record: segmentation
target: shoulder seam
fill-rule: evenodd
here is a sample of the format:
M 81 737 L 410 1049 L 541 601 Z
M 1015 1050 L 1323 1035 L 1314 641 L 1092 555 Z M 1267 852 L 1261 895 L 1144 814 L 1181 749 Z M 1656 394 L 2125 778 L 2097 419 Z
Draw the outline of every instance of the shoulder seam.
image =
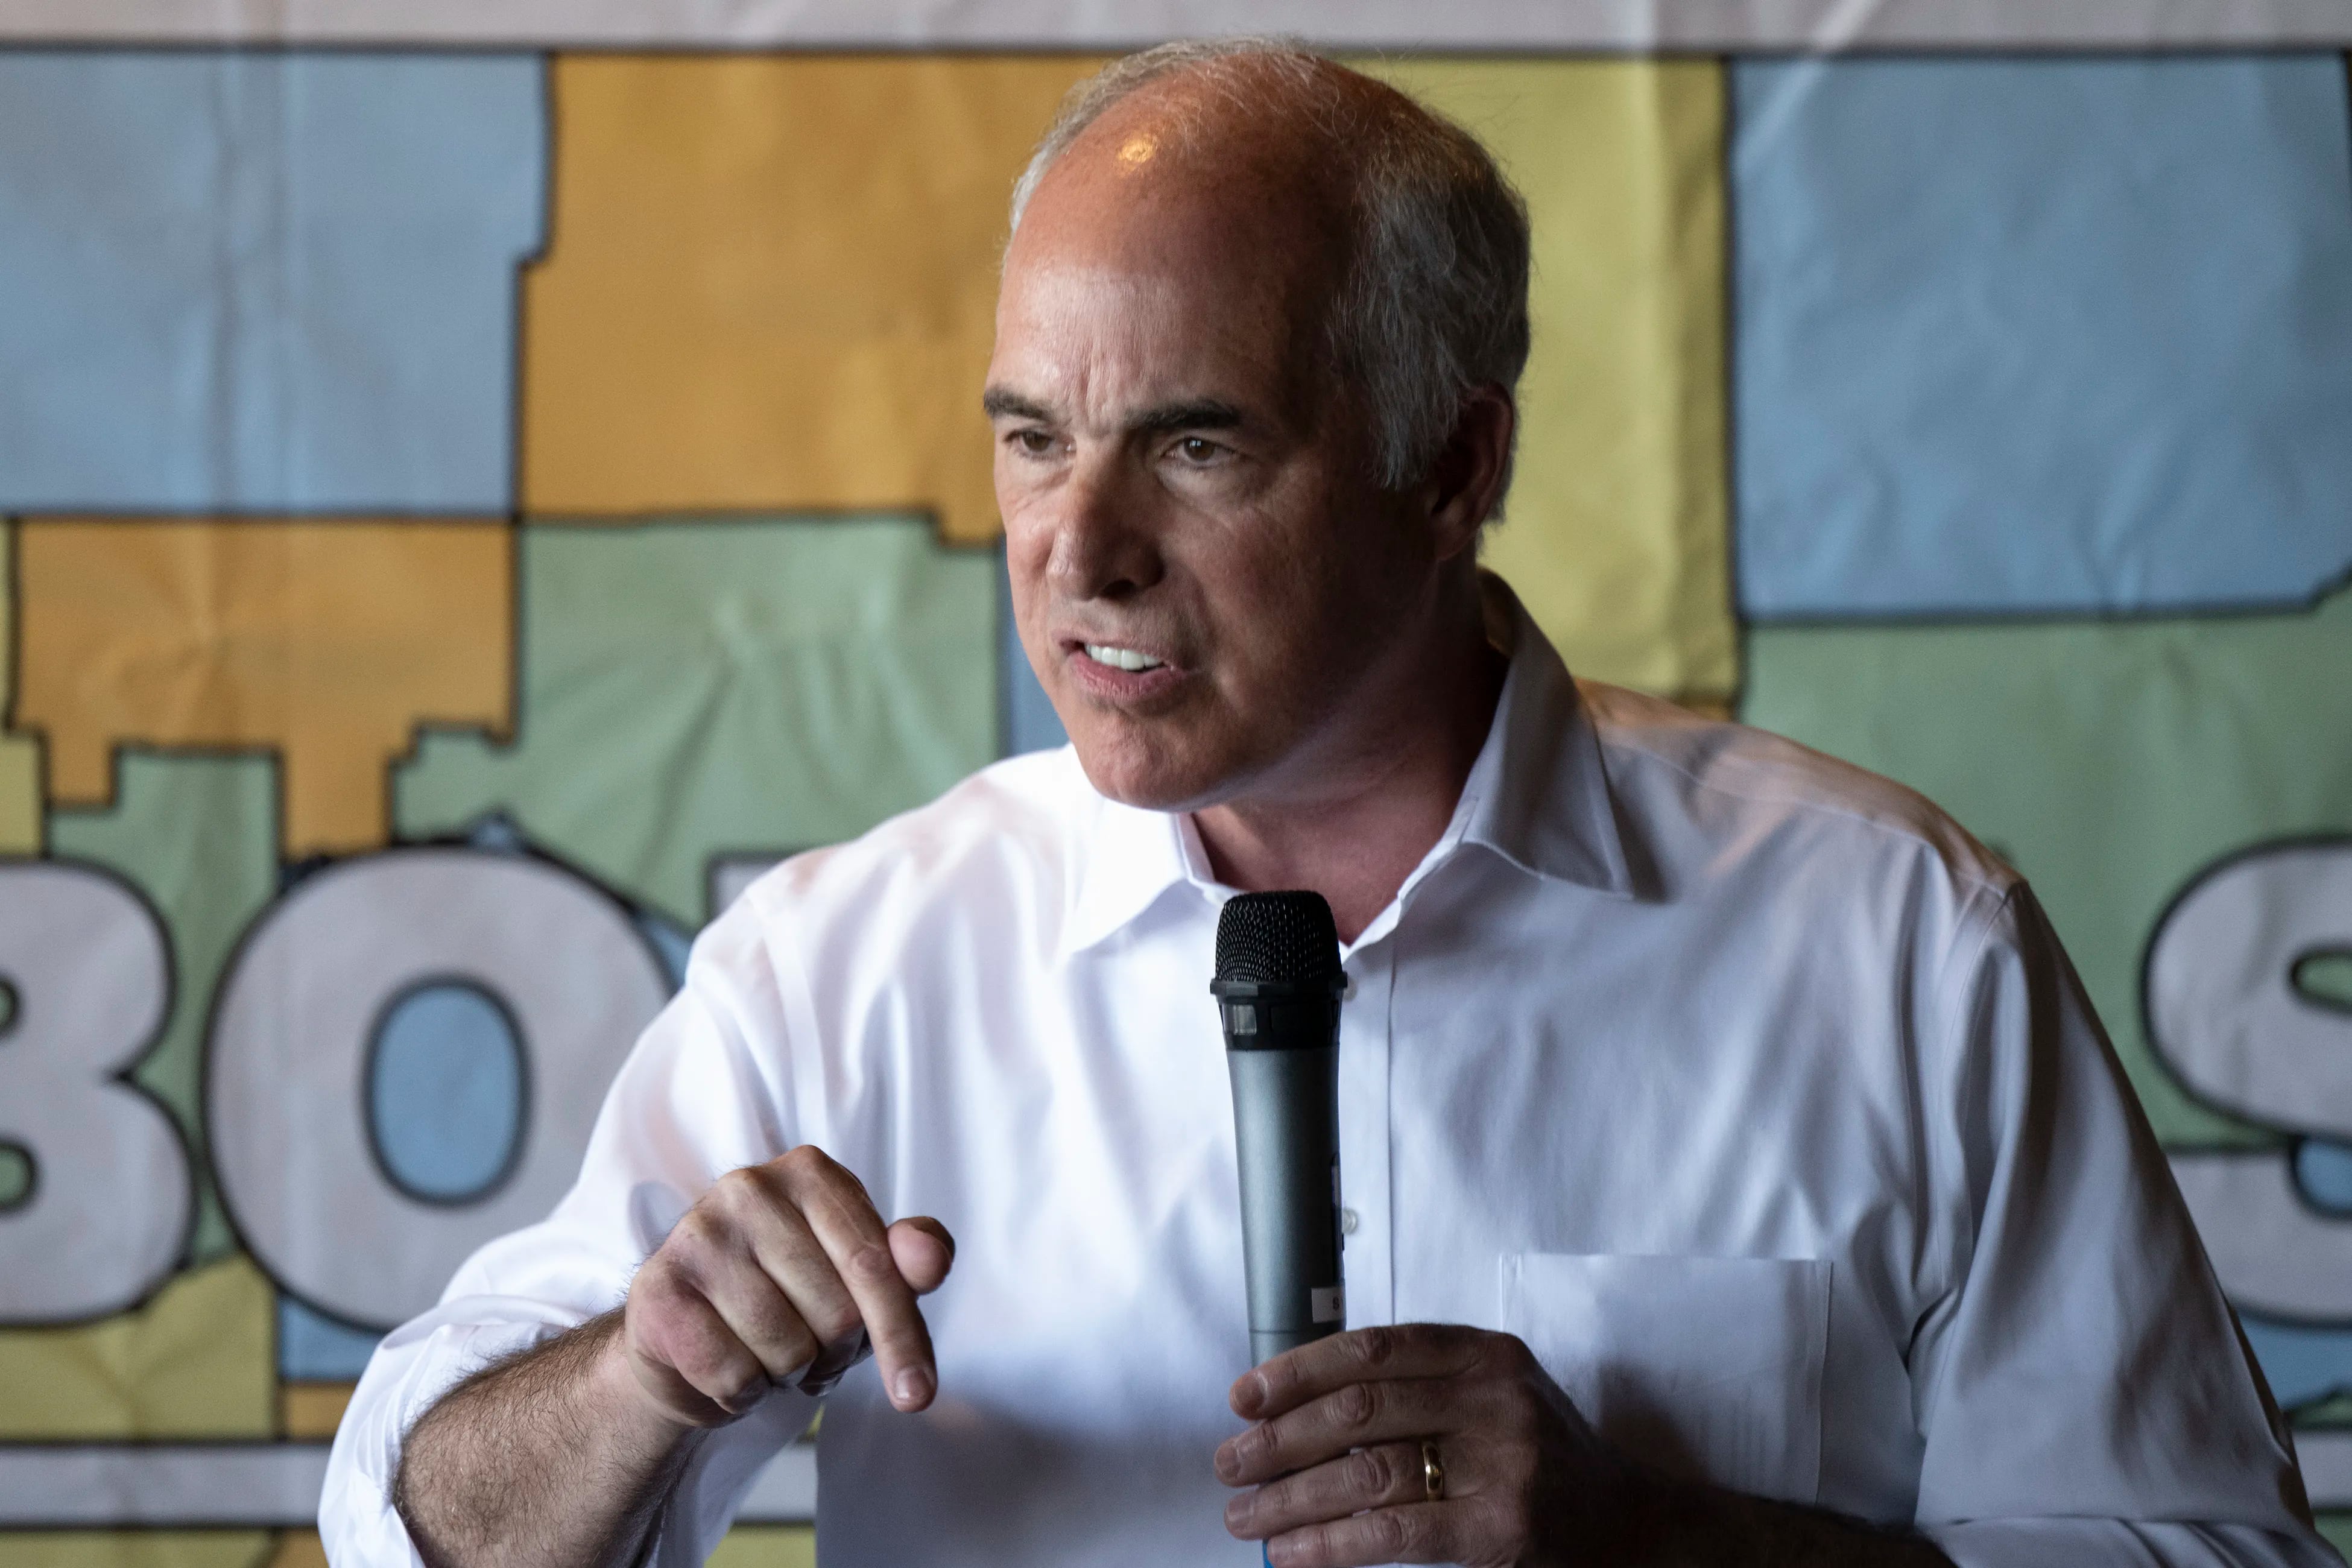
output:
M 1595 723 L 1595 733 L 1605 752 L 1616 750 L 1654 763 L 1685 779 L 1697 787 L 1731 799 L 1773 805 L 1847 821 L 1937 854 L 1954 874 L 1955 884 L 1972 898 L 1983 891 L 2004 891 L 2002 883 L 1953 864 L 1932 839 L 1918 831 L 1830 803 L 1742 790 L 1698 773 L 1658 752 L 1619 736 L 1609 735 Z

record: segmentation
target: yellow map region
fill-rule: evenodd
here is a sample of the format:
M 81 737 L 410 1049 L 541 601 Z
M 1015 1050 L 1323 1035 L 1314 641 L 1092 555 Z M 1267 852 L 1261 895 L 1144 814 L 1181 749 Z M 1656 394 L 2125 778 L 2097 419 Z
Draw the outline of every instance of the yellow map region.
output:
M 550 251 L 524 280 L 522 494 L 526 512 L 573 516 L 708 510 L 934 510 L 948 541 L 983 542 L 997 533 L 988 432 L 978 405 L 991 349 L 997 264 L 1011 184 L 1066 89 L 1096 66 L 1087 58 L 707 58 L 568 57 L 553 66 L 554 184 Z
M 268 1437 L 275 1417 L 275 1291 L 253 1263 L 240 1256 L 182 1273 L 140 1309 L 95 1322 L 64 1327 L 0 1330 L 0 1441 L 68 1442 L 78 1440 Z M 271 1550 L 271 1536 L 257 1531 L 218 1530 L 201 1531 L 0 1531 L 0 1563 L 8 1568 L 257 1568 Z
M 16 633 L 14 623 L 14 568 L 15 524 L 0 520 L 0 854 L 34 854 L 41 847 L 38 749 L 29 738 L 6 732 L 5 724 L 13 710 Z
M 145 1306 L 89 1324 L 0 1331 L 0 1440 L 62 1441 L 80 1438 L 263 1436 L 271 1434 L 278 1421 L 274 1290 L 251 1261 L 239 1256 L 177 1275 Z
M 1727 398 L 1727 263 L 1724 79 L 1717 61 L 1556 60 L 1358 62 L 1469 127 L 1490 147 L 1528 201 L 1533 234 L 1532 354 L 1519 390 L 1522 424 L 1506 521 L 1491 531 L 1484 559 L 1512 584 L 1576 673 L 1718 709 L 1738 689 L 1738 636 L 1730 592 Z
M 289 858 L 368 849 L 388 840 L 388 767 L 424 721 L 460 724 L 510 734 L 514 624 L 511 533 L 502 522 L 26 520 L 16 541 L 20 664 L 14 722 L 45 734 L 49 805 L 110 805 L 115 747 L 273 749 L 283 757 L 283 849 Z
M 522 482 L 525 511 L 587 517 L 719 510 L 933 509 L 949 541 L 985 542 L 998 528 L 978 395 L 990 349 L 997 262 L 1010 184 L 1066 88 L 1095 67 L 1092 59 L 569 57 L 554 64 L 555 186 L 550 254 L 525 275 Z M 1362 62 L 1469 124 L 1493 146 L 1528 197 L 1535 229 L 1534 353 L 1522 390 L 1524 425 L 1510 515 L 1487 549 L 1580 673 L 1718 706 L 1738 687 L 1727 543 L 1723 77 L 1717 63 L 1584 60 Z

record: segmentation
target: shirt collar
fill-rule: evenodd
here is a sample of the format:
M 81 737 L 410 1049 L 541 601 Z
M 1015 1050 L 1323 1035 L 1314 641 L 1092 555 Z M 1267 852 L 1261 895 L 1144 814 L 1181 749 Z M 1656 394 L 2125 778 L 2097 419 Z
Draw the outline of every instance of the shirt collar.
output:
M 1093 826 L 1077 834 L 1079 857 L 1074 896 L 1063 942 L 1064 957 L 1092 946 L 1135 921 L 1172 888 L 1190 879 L 1195 858 L 1204 871 L 1206 861 L 1188 816 L 1140 809 L 1096 795 Z
M 1491 636 L 1511 658 L 1494 724 L 1465 790 L 1471 808 L 1463 840 L 1483 845 L 1528 872 L 1625 899 L 1634 891 L 1597 732 L 1588 709 L 1560 657 L 1507 584 L 1490 573 L 1482 575 Z
M 1399 900 L 1465 842 L 1482 845 L 1530 874 L 1572 882 L 1618 898 L 1633 891 L 1596 731 L 1577 688 L 1555 649 L 1501 578 L 1483 574 L 1490 637 L 1510 659 L 1493 724 L 1469 774 L 1450 826 L 1400 890 Z M 1065 956 L 1092 946 L 1139 918 L 1172 888 L 1189 882 L 1215 902 L 1228 890 L 1216 884 L 1190 816 L 1139 809 L 1097 795 L 1096 819 L 1085 840 L 1064 946 Z M 1394 903 L 1358 941 L 1371 941 L 1393 924 Z

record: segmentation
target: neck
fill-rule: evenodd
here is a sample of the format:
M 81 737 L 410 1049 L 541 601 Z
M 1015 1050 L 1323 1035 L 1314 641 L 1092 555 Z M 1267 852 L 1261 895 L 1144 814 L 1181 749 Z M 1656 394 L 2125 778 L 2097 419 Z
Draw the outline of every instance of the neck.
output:
M 1329 901 L 1341 941 L 1353 942 L 1388 903 L 1446 830 L 1492 723 L 1508 661 L 1486 642 L 1475 580 L 1424 637 L 1397 647 L 1379 678 L 1353 695 L 1343 720 L 1286 773 L 1296 778 L 1251 789 L 1238 798 L 1197 811 L 1193 819 L 1218 879 L 1243 891 L 1313 889 Z

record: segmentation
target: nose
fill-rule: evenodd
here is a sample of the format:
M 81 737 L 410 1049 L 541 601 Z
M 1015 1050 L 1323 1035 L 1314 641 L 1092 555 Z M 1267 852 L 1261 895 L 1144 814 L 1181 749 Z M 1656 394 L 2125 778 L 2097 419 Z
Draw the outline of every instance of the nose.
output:
M 1066 602 L 1129 599 L 1159 582 L 1164 568 L 1148 515 L 1149 504 L 1114 454 L 1085 454 L 1076 461 L 1056 499 L 1045 572 L 1056 598 Z

